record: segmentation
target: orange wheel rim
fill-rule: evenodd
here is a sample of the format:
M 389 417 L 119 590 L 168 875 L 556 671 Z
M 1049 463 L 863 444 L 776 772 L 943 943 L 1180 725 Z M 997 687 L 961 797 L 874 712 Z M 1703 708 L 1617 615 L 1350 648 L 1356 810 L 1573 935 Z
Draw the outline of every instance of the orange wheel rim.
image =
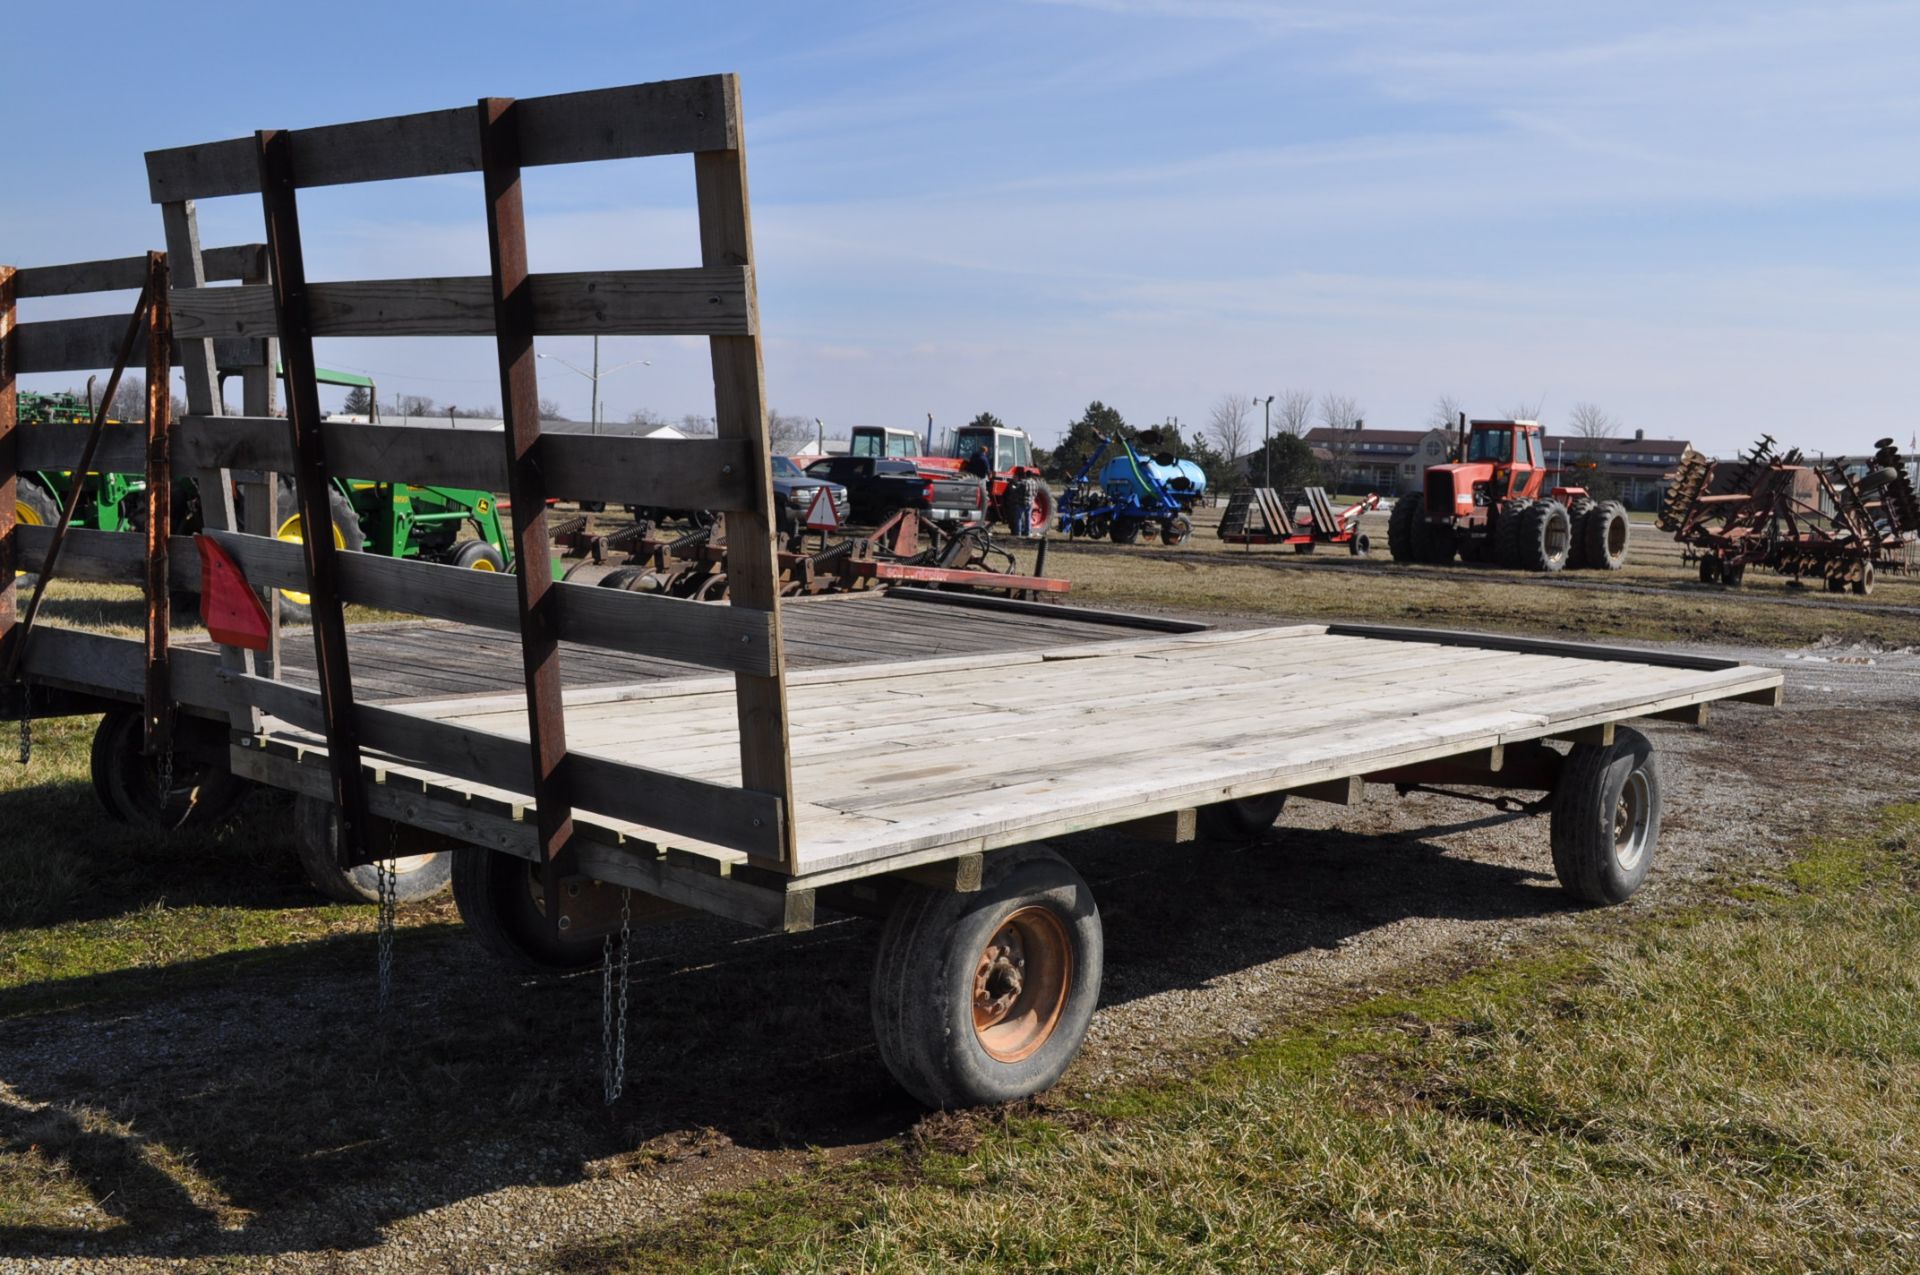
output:
M 1027 1059 L 1049 1039 L 1061 1019 L 1073 977 L 1072 950 L 1065 924 L 1053 911 L 1043 906 L 1029 906 L 1016 911 L 1004 920 L 979 954 L 974 971 L 972 1012 L 976 1037 L 986 1053 L 999 1062 L 1012 1063 Z

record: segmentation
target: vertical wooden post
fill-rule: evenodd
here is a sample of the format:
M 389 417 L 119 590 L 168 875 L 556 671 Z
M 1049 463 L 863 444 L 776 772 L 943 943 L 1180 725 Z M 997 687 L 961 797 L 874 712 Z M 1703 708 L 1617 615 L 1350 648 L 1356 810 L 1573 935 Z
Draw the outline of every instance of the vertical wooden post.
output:
M 243 369 L 242 412 L 245 416 L 264 419 L 275 415 L 279 356 L 276 338 L 259 338 L 249 343 L 253 361 Z M 278 474 L 261 472 L 258 481 L 245 485 L 245 514 L 243 532 L 273 538 L 280 524 Z M 255 659 L 261 675 L 276 679 L 280 676 L 282 631 L 280 612 L 273 589 L 260 592 L 268 617 L 268 648 Z M 266 248 L 261 246 L 242 271 L 242 285 L 265 285 L 270 282 Z
M 0 669 L 12 665 L 10 646 L 15 640 L 17 540 L 15 533 L 18 460 L 17 405 L 15 378 L 16 268 L 0 265 Z
M 289 135 L 282 130 L 258 132 L 256 142 L 281 358 L 286 372 L 288 417 L 293 437 L 296 505 L 305 530 L 303 549 L 308 574 L 318 676 L 343 868 L 374 861 L 378 856 L 369 852 L 368 817 L 353 710 L 351 677 L 332 526 L 329 486 Z
M 146 586 L 144 747 L 150 755 L 156 755 L 171 745 L 173 720 L 169 663 L 170 593 L 168 543 L 171 526 L 171 324 L 167 260 L 163 253 L 147 254 L 146 479 Z
M 184 287 L 203 287 L 206 280 L 195 206 L 191 199 L 162 203 L 162 216 L 170 276 Z M 181 350 L 188 413 L 201 416 L 222 415 L 213 342 L 207 338 L 183 342 Z M 204 526 L 210 530 L 239 531 L 228 469 L 193 472 Z M 229 723 L 234 729 L 251 735 L 260 729 L 261 711 L 241 696 L 235 696 L 228 706 Z M 251 674 L 255 672 L 254 652 L 242 648 L 221 647 L 222 667 L 234 673 Z
M 492 274 L 495 330 L 501 389 L 527 703 L 537 827 L 543 861 L 551 862 L 567 849 L 574 828 L 565 764 L 566 752 L 558 637 L 545 506 L 548 494 L 537 451 L 541 429 L 534 346 L 534 318 L 527 263 L 517 115 L 512 98 L 481 99 L 478 111 Z M 557 902 L 557 872 L 545 873 L 550 898 Z
M 726 514 L 728 586 L 731 604 L 768 612 L 771 618 L 773 675 L 737 674 L 736 689 L 743 786 L 779 797 L 784 805 L 782 867 L 796 867 L 791 770 L 784 689 L 784 645 L 779 618 L 776 532 L 769 461 L 770 449 L 758 328 L 757 286 L 749 269 L 747 305 L 755 335 L 710 337 L 710 352 L 715 393 L 716 430 L 720 437 L 750 439 L 760 472 L 750 475 L 757 507 Z M 752 266 L 752 256 L 745 153 L 742 149 L 694 153 L 703 266 Z M 737 78 L 726 77 L 729 117 L 741 119 Z

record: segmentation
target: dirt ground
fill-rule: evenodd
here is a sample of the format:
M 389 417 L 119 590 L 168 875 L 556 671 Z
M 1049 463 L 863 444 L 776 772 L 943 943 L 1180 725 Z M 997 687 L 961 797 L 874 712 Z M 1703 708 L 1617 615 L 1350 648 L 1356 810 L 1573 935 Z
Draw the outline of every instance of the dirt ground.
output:
M 671 1219 L 714 1188 L 744 1186 L 910 1133 L 923 1115 L 891 1084 L 868 1039 L 867 980 L 877 926 L 849 918 L 788 938 L 697 919 L 648 931 L 635 969 L 626 1097 L 609 1111 L 600 1098 L 601 978 L 506 978 L 465 939 L 445 904 L 409 911 L 398 948 L 396 1006 L 383 1020 L 373 1011 L 373 939 L 363 930 L 293 945 L 244 962 L 232 957 L 80 980 L 23 1014 L 0 993 L 0 1150 L 55 1149 L 70 1208 L 20 1224 L 0 1215 L 0 1270 L 512 1271 L 537 1269 L 594 1237 Z M 1244 844 L 1164 847 L 1099 833 L 1060 842 L 1093 884 L 1109 939 L 1102 1009 L 1066 1092 L 1175 1071 L 1306 1010 L 1488 956 L 1557 928 L 1597 923 L 1557 890 L 1546 854 L 1544 817 L 1508 816 L 1461 800 L 1375 790 L 1354 809 L 1297 802 L 1272 833 Z M 1785 708 L 1717 707 L 1707 730 L 1658 724 L 1667 794 L 1660 859 L 1633 908 L 1659 908 L 1776 865 L 1789 843 L 1912 793 L 1911 757 L 1920 738 L 1920 651 L 1826 644 L 1793 651 L 1711 649 L 1788 670 Z

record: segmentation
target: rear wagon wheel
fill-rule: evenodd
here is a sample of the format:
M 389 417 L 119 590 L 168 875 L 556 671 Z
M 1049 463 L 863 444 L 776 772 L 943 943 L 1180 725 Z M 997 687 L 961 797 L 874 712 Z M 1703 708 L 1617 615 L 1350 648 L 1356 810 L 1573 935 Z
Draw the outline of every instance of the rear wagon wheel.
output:
M 572 938 L 554 933 L 545 915 L 544 892 L 537 867 L 529 861 L 478 846 L 461 846 L 449 852 L 453 896 L 462 921 L 481 947 L 508 968 L 525 971 L 567 971 L 586 967 L 601 959 L 603 938 Z
M 342 903 L 378 902 L 378 869 L 371 863 L 343 869 L 338 860 L 339 833 L 334 807 L 330 802 L 303 794 L 295 798 L 293 820 L 296 855 L 310 884 L 326 897 Z M 447 888 L 451 872 L 451 853 L 443 851 L 398 856 L 393 860 L 396 901 L 411 902 L 435 896 Z
M 897 900 L 881 935 L 871 996 L 874 1026 L 881 1059 L 903 1088 L 928 1106 L 947 1108 L 1007 1102 L 1035 1094 L 1055 1084 L 1075 1057 L 1093 1016 L 1101 983 L 1103 942 L 1099 914 L 1085 882 L 1066 861 L 1045 846 L 1029 846 L 998 853 L 988 862 L 981 890 L 970 895 L 909 884 Z
M 1256 836 L 1272 827 L 1283 812 L 1287 797 L 1286 792 L 1275 792 L 1210 804 L 1199 809 L 1197 819 L 1201 835 L 1211 840 L 1230 840 Z
M 1553 796 L 1550 837 L 1556 874 L 1564 888 L 1587 903 L 1618 904 L 1632 895 L 1644 881 L 1656 852 L 1662 807 L 1662 787 L 1653 743 L 1637 730 L 1620 727 L 1612 745 L 1577 744 L 1565 760 Z
M 111 817 L 120 822 L 165 830 L 208 827 L 219 822 L 241 801 L 250 786 L 248 781 L 233 774 L 226 764 L 228 737 L 224 726 L 196 718 L 178 717 L 175 722 L 173 769 L 169 788 L 161 792 L 161 759 L 144 755 L 142 710 L 123 707 L 104 714 L 92 741 L 90 761 L 94 791 Z

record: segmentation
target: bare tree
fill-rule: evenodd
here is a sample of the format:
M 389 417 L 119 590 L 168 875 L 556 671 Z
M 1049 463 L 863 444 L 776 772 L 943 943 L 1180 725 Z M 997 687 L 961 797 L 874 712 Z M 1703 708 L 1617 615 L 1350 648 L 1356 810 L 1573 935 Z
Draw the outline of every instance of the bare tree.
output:
M 666 419 L 650 409 L 644 408 L 638 408 L 630 412 L 627 418 L 627 422 L 632 425 L 648 427 L 662 427 L 668 424 Z
M 1325 444 L 1329 457 L 1329 477 L 1336 485 L 1346 480 L 1351 456 L 1358 442 L 1361 408 L 1354 397 L 1329 393 L 1321 396 L 1319 406 L 1320 416 L 1329 433 Z
M 542 421 L 565 421 L 569 419 L 566 415 L 558 400 L 544 397 L 539 400 L 539 411 Z
M 1427 423 L 1429 429 L 1454 429 L 1464 409 L 1463 403 L 1451 395 L 1440 395 L 1434 402 Z
M 403 418 L 431 416 L 435 414 L 435 404 L 432 398 L 420 395 L 402 394 L 395 397 L 393 408 L 394 413 Z
M 1597 405 L 1590 402 L 1580 402 L 1573 407 L 1569 416 L 1569 431 L 1572 435 L 1591 441 L 1614 438 L 1620 430 L 1620 423 Z
M 1357 400 L 1350 396 L 1328 393 L 1321 396 L 1319 408 L 1322 423 L 1331 429 L 1353 429 L 1361 418 L 1361 409 Z
M 717 431 L 713 417 L 690 413 L 682 416 L 678 427 L 680 431 L 690 437 L 711 436 Z
M 1506 411 L 1506 418 L 1510 420 L 1543 423 L 1544 395 L 1530 401 L 1526 400 L 1518 400 Z
M 1277 432 L 1300 436 L 1304 435 L 1311 426 L 1313 413 L 1314 397 L 1311 392 L 1303 390 L 1291 390 L 1278 395 L 1273 404 L 1273 423 Z
M 769 408 L 768 415 L 769 451 L 778 454 L 790 454 L 815 436 L 816 428 L 812 418 L 800 415 L 785 415 Z
M 1251 440 L 1254 430 L 1252 419 L 1257 402 L 1245 395 L 1230 393 L 1220 396 L 1213 408 L 1204 433 L 1228 459 L 1238 459 L 1251 450 Z

